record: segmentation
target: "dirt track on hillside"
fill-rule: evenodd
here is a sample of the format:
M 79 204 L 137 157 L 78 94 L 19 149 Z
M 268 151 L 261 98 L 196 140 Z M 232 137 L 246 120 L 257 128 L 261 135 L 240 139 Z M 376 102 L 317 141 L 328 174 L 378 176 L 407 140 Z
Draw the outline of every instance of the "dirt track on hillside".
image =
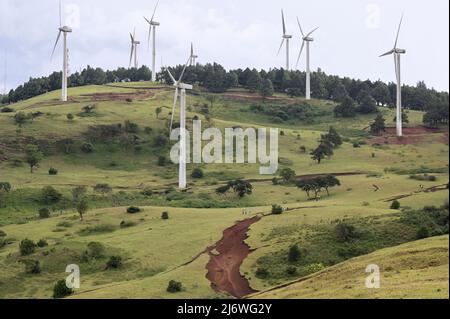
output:
M 261 219 L 260 215 L 255 217 L 238 222 L 233 226 L 225 230 L 223 234 L 223 238 L 213 246 L 209 247 L 207 251 L 210 257 L 210 260 L 206 267 L 208 271 L 207 278 L 212 282 L 212 288 L 218 292 L 225 292 L 237 298 L 241 298 L 253 293 L 258 292 L 251 288 L 248 281 L 240 272 L 240 268 L 243 262 L 251 252 L 250 247 L 244 242 L 248 237 L 249 227 Z
M 423 126 L 418 126 L 414 127 L 403 127 L 403 137 L 396 137 L 396 128 L 391 127 L 387 128 L 384 135 L 369 140 L 369 144 L 402 145 L 413 145 L 425 142 L 427 137 L 434 136 L 437 134 L 444 134 L 437 140 L 441 143 L 448 145 L 448 129 L 431 128 Z

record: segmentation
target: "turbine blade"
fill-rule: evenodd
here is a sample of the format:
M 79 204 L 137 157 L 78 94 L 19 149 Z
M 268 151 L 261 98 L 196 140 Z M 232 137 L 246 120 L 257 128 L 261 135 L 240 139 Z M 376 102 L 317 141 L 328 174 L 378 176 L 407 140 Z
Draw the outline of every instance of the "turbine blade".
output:
M 159 4 L 159 0 L 158 0 L 156 6 L 155 6 L 153 14 L 151 20 L 153 22 L 154 17 L 156 13 L 157 8 Z
M 391 50 L 387 52 L 379 56 L 382 57 L 395 53 L 394 52 L 395 50 Z
M 174 84 L 176 84 L 177 83 L 174 77 L 170 71 L 168 67 L 167 70 L 170 77 Z
M 51 55 L 51 59 L 52 59 L 58 43 L 60 38 L 60 36 L 62 32 L 60 31 L 59 31 L 54 47 Z
M 298 24 L 302 37 L 305 37 L 304 33 L 302 28 L 298 17 L 297 16 L 297 20 Z
M 194 51 L 193 44 L 191 41 L 191 58 L 194 54 Z
M 306 37 L 308 37 L 314 33 L 315 31 L 319 29 L 319 27 L 318 27 L 314 29 L 309 33 L 308 33 Z
M 134 49 L 134 43 L 132 43 L 131 49 L 130 60 L 129 65 L 129 69 L 131 66 L 133 57 Z
M 172 132 L 173 125 L 175 114 L 178 99 L 179 91 L 178 86 L 175 91 L 174 100 L 172 111 L 170 127 L 170 132 Z
M 134 44 L 134 38 L 132 33 L 130 33 L 131 40 Z
M 149 20 L 144 16 L 143 18 L 147 21 L 147 23 L 151 24 L 151 21 Z
M 282 21 L 283 31 L 283 35 L 286 35 L 286 28 L 284 15 L 284 11 L 282 9 Z
M 151 33 L 152 29 L 152 27 L 151 23 L 149 27 L 148 40 L 148 52 L 150 49 Z
M 402 14 L 398 29 L 396 38 L 394 46 L 394 49 L 398 48 L 397 47 L 399 36 L 403 20 L 404 15 Z
M 299 53 L 297 61 L 296 68 L 298 68 L 298 66 L 302 53 L 304 49 L 305 43 L 305 41 L 303 41 L 302 44 L 301 49 Z
M 189 57 L 185 65 L 178 81 L 178 83 L 181 82 L 183 76 L 187 67 L 190 62 L 192 57 Z
M 281 43 L 280 47 L 278 51 L 277 56 L 279 55 L 283 46 L 285 40 L 284 37 Z

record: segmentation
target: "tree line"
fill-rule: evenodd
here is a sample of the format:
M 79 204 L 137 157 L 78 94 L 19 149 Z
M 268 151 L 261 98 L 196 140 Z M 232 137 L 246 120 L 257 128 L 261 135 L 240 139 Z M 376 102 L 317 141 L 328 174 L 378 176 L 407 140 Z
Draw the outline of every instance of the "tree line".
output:
M 203 65 L 187 66 L 183 81 L 189 83 L 194 83 L 213 93 L 222 93 L 232 88 L 244 88 L 253 93 L 258 91 L 263 97 L 272 96 L 275 92 L 286 93 L 293 97 L 305 95 L 305 72 L 299 71 L 287 71 L 283 69 L 259 70 L 247 68 L 227 71 L 224 67 L 216 63 Z M 357 113 L 367 114 L 376 112 L 376 106 L 394 106 L 396 102 L 396 83 L 385 83 L 381 81 L 359 80 L 327 74 L 319 69 L 311 75 L 312 98 L 332 100 L 343 106 L 336 110 L 336 116 L 353 116 Z M 403 106 L 408 109 L 428 112 L 423 121 L 429 125 L 448 124 L 449 100 L 449 92 L 441 92 L 429 87 L 422 81 L 415 86 L 404 85 L 402 91 Z M 152 72 L 145 65 L 138 69 L 119 68 L 112 71 L 107 71 L 89 66 L 83 70 L 70 75 L 68 82 L 69 87 L 88 85 L 99 85 L 116 82 L 137 81 L 150 81 Z M 61 85 L 61 72 L 54 72 L 49 77 L 33 78 L 11 91 L 0 100 L 4 104 L 12 103 L 27 99 L 50 91 L 60 89 Z M 158 81 L 168 84 L 172 82 L 164 67 L 161 72 L 157 74 Z M 169 68 L 177 79 L 181 74 L 184 64 Z

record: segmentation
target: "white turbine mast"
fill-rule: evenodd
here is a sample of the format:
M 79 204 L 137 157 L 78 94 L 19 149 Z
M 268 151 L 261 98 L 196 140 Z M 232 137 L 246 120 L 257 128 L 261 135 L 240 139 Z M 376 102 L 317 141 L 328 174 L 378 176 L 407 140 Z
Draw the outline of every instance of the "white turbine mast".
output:
M 403 20 L 403 14 L 402 14 L 395 41 L 393 49 L 385 53 L 380 56 L 381 57 L 387 56 L 392 54 L 394 58 L 395 69 L 397 86 L 397 92 L 396 115 L 396 132 L 398 137 L 403 137 L 402 108 L 402 93 L 401 88 L 402 90 L 401 75 L 401 55 L 406 53 L 406 50 L 397 47 L 400 32 Z
M 53 50 L 51 57 L 53 58 L 56 48 L 60 38 L 61 34 L 63 34 L 63 59 L 62 80 L 62 84 L 61 101 L 66 102 L 68 94 L 67 88 L 68 68 L 68 59 L 67 38 L 67 34 L 72 32 L 72 29 L 70 27 L 62 25 L 62 5 L 60 0 L 59 5 L 59 12 L 60 26 L 58 29 L 58 34 Z
M 160 23 L 154 20 L 156 12 L 159 2 L 159 0 L 158 0 L 154 9 L 154 11 L 151 19 L 150 20 L 145 17 L 144 18 L 147 22 L 149 24 L 148 43 L 148 50 L 150 47 L 150 40 L 152 40 L 152 66 L 151 64 L 152 70 L 152 82 L 156 82 L 156 27 L 161 25 L 160 24 Z
M 196 64 L 196 60 L 198 57 L 198 56 L 194 54 L 194 47 L 192 42 L 191 44 L 191 60 L 190 64 L 191 66 L 195 66 Z
M 133 58 L 134 60 L 134 68 L 137 69 L 138 69 L 138 60 L 137 53 L 138 45 L 140 45 L 140 41 L 136 41 L 135 28 L 133 32 L 134 33 L 130 33 L 131 43 L 131 51 L 129 65 L 129 67 L 130 69 L 133 62 Z
M 297 69 L 303 51 L 306 45 L 306 95 L 305 93 L 306 100 L 310 100 L 311 98 L 311 84 L 310 86 L 311 80 L 310 58 L 310 43 L 314 41 L 314 40 L 311 36 L 319 27 L 316 28 L 311 31 L 307 34 L 305 35 L 302 28 L 299 18 L 297 16 L 297 20 L 300 31 L 302 38 L 302 43 L 300 51 L 298 56 L 297 63 Z
M 278 55 L 280 53 L 284 43 L 286 40 L 286 70 L 289 70 L 290 66 L 289 61 L 289 47 L 290 39 L 292 39 L 292 35 L 290 35 L 286 34 L 286 27 L 284 15 L 284 11 L 282 9 L 282 26 L 283 30 L 282 41 L 280 47 L 278 51 Z
M 186 189 L 187 185 L 186 170 L 187 155 L 186 150 L 187 150 L 186 143 L 187 143 L 186 138 L 186 90 L 192 90 L 193 86 L 188 84 L 182 83 L 182 79 L 187 67 L 191 61 L 191 57 L 189 57 L 177 82 L 172 74 L 168 68 L 167 70 L 169 75 L 174 84 L 175 90 L 174 101 L 172 111 L 171 121 L 170 126 L 170 132 L 172 132 L 173 125 L 175 113 L 179 95 L 180 97 L 180 137 L 179 162 L 179 189 L 182 190 Z

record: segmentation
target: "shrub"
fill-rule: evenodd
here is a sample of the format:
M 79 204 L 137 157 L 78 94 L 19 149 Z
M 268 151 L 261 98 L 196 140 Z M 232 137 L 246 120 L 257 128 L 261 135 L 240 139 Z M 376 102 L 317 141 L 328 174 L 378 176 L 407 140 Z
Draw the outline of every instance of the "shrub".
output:
M 118 256 L 111 256 L 109 260 L 108 260 L 106 264 L 106 268 L 107 270 L 112 269 L 117 269 L 121 267 L 122 265 L 122 257 Z
M 48 174 L 53 176 L 58 175 L 58 170 L 54 168 L 50 168 Z
M 110 184 L 102 183 L 104 184 L 98 184 L 95 186 L 94 186 L 93 190 L 98 193 L 103 194 L 108 194 L 112 192 L 112 188 L 108 185 Z
M 12 188 L 10 183 L 8 182 L 0 182 L 0 191 L 5 191 L 6 193 L 10 192 Z
M 19 246 L 19 248 L 21 256 L 26 256 L 30 255 L 34 253 L 36 248 L 36 243 L 35 245 L 34 241 L 27 239 L 23 239 L 25 240 L 22 240 Z
M 172 280 L 171 280 L 168 285 L 167 292 L 171 293 L 175 293 L 183 291 L 182 290 L 182 284 L 183 283 Z
M 138 207 L 132 206 L 128 208 L 127 209 L 127 213 L 130 214 L 135 214 L 141 212 L 141 209 Z
M 93 153 L 94 149 L 93 145 L 89 143 L 83 143 L 81 147 L 81 151 L 84 153 L 88 154 Z
M 157 165 L 161 167 L 162 167 L 166 166 L 167 162 L 167 158 L 164 156 L 159 156 L 158 158 Z
M 293 276 L 297 275 L 298 270 L 297 267 L 291 266 L 286 269 L 286 273 L 290 276 Z
M 283 208 L 279 205 L 272 205 L 272 214 L 275 215 L 281 215 L 283 212 Z
M 299 245 L 294 245 L 289 248 L 288 258 L 289 262 L 297 262 L 300 260 L 301 256 L 301 252 L 298 246 Z
M 169 213 L 167 212 L 163 212 L 161 216 L 161 219 L 166 220 L 170 219 L 169 218 Z
M 204 177 L 204 173 L 202 169 L 198 168 L 195 168 L 192 173 L 191 176 L 192 178 L 196 179 L 200 179 Z
M 132 103 L 133 101 L 133 99 L 131 98 L 126 98 L 126 102 L 128 103 Z
M 0 231 L 0 237 L 6 237 L 7 236 L 6 232 L 5 232 L 1 230 Z
M 0 112 L 3 113 L 11 113 L 15 112 L 15 110 L 9 107 L 6 107 L 2 108 Z
M 359 236 L 354 226 L 344 223 L 340 222 L 335 228 L 335 232 L 336 236 L 339 240 L 343 242 L 347 242 L 358 238 Z
M 138 133 L 139 129 L 138 124 L 131 122 L 127 120 L 124 124 L 124 128 L 125 132 L 130 133 Z
M 354 142 L 356 143 L 353 143 L 353 147 L 356 148 L 360 148 L 361 146 L 362 145 L 358 142 Z
M 48 246 L 48 242 L 44 239 L 40 239 L 37 243 L 37 247 L 42 248 L 46 247 Z
M 23 263 L 25 266 L 25 273 L 28 274 L 37 274 L 41 273 L 40 262 L 36 260 L 23 260 L 19 262 Z
M 55 299 L 59 299 L 64 298 L 73 294 L 73 290 L 67 287 L 66 282 L 65 280 L 59 280 L 55 285 L 53 291 L 53 298 Z
M 62 197 L 62 194 L 57 191 L 56 189 L 51 186 L 45 186 L 41 191 L 41 199 L 43 203 L 48 204 L 52 204 L 56 203 L 60 201 Z
M 430 234 L 428 228 L 424 226 L 422 226 L 417 232 L 416 237 L 418 240 L 423 239 L 430 237 Z
M 270 275 L 269 271 L 265 268 L 259 268 L 257 269 L 255 274 L 257 278 L 262 279 L 266 279 Z
M 396 200 L 394 201 L 393 201 L 390 207 L 391 209 L 395 210 L 399 210 L 401 206 L 400 202 Z
M 301 146 L 300 148 L 300 152 L 303 154 L 307 153 L 307 150 L 306 146 Z
M 73 121 L 74 119 L 74 115 L 69 113 L 68 115 L 67 113 L 67 118 L 69 121 Z
M 153 195 L 153 190 L 152 190 L 148 188 L 144 189 L 141 193 L 142 195 L 147 196 L 149 197 Z
M 104 256 L 105 248 L 102 243 L 96 242 L 90 242 L 87 246 L 87 250 L 85 253 L 85 255 L 89 258 L 98 259 L 103 257 Z

